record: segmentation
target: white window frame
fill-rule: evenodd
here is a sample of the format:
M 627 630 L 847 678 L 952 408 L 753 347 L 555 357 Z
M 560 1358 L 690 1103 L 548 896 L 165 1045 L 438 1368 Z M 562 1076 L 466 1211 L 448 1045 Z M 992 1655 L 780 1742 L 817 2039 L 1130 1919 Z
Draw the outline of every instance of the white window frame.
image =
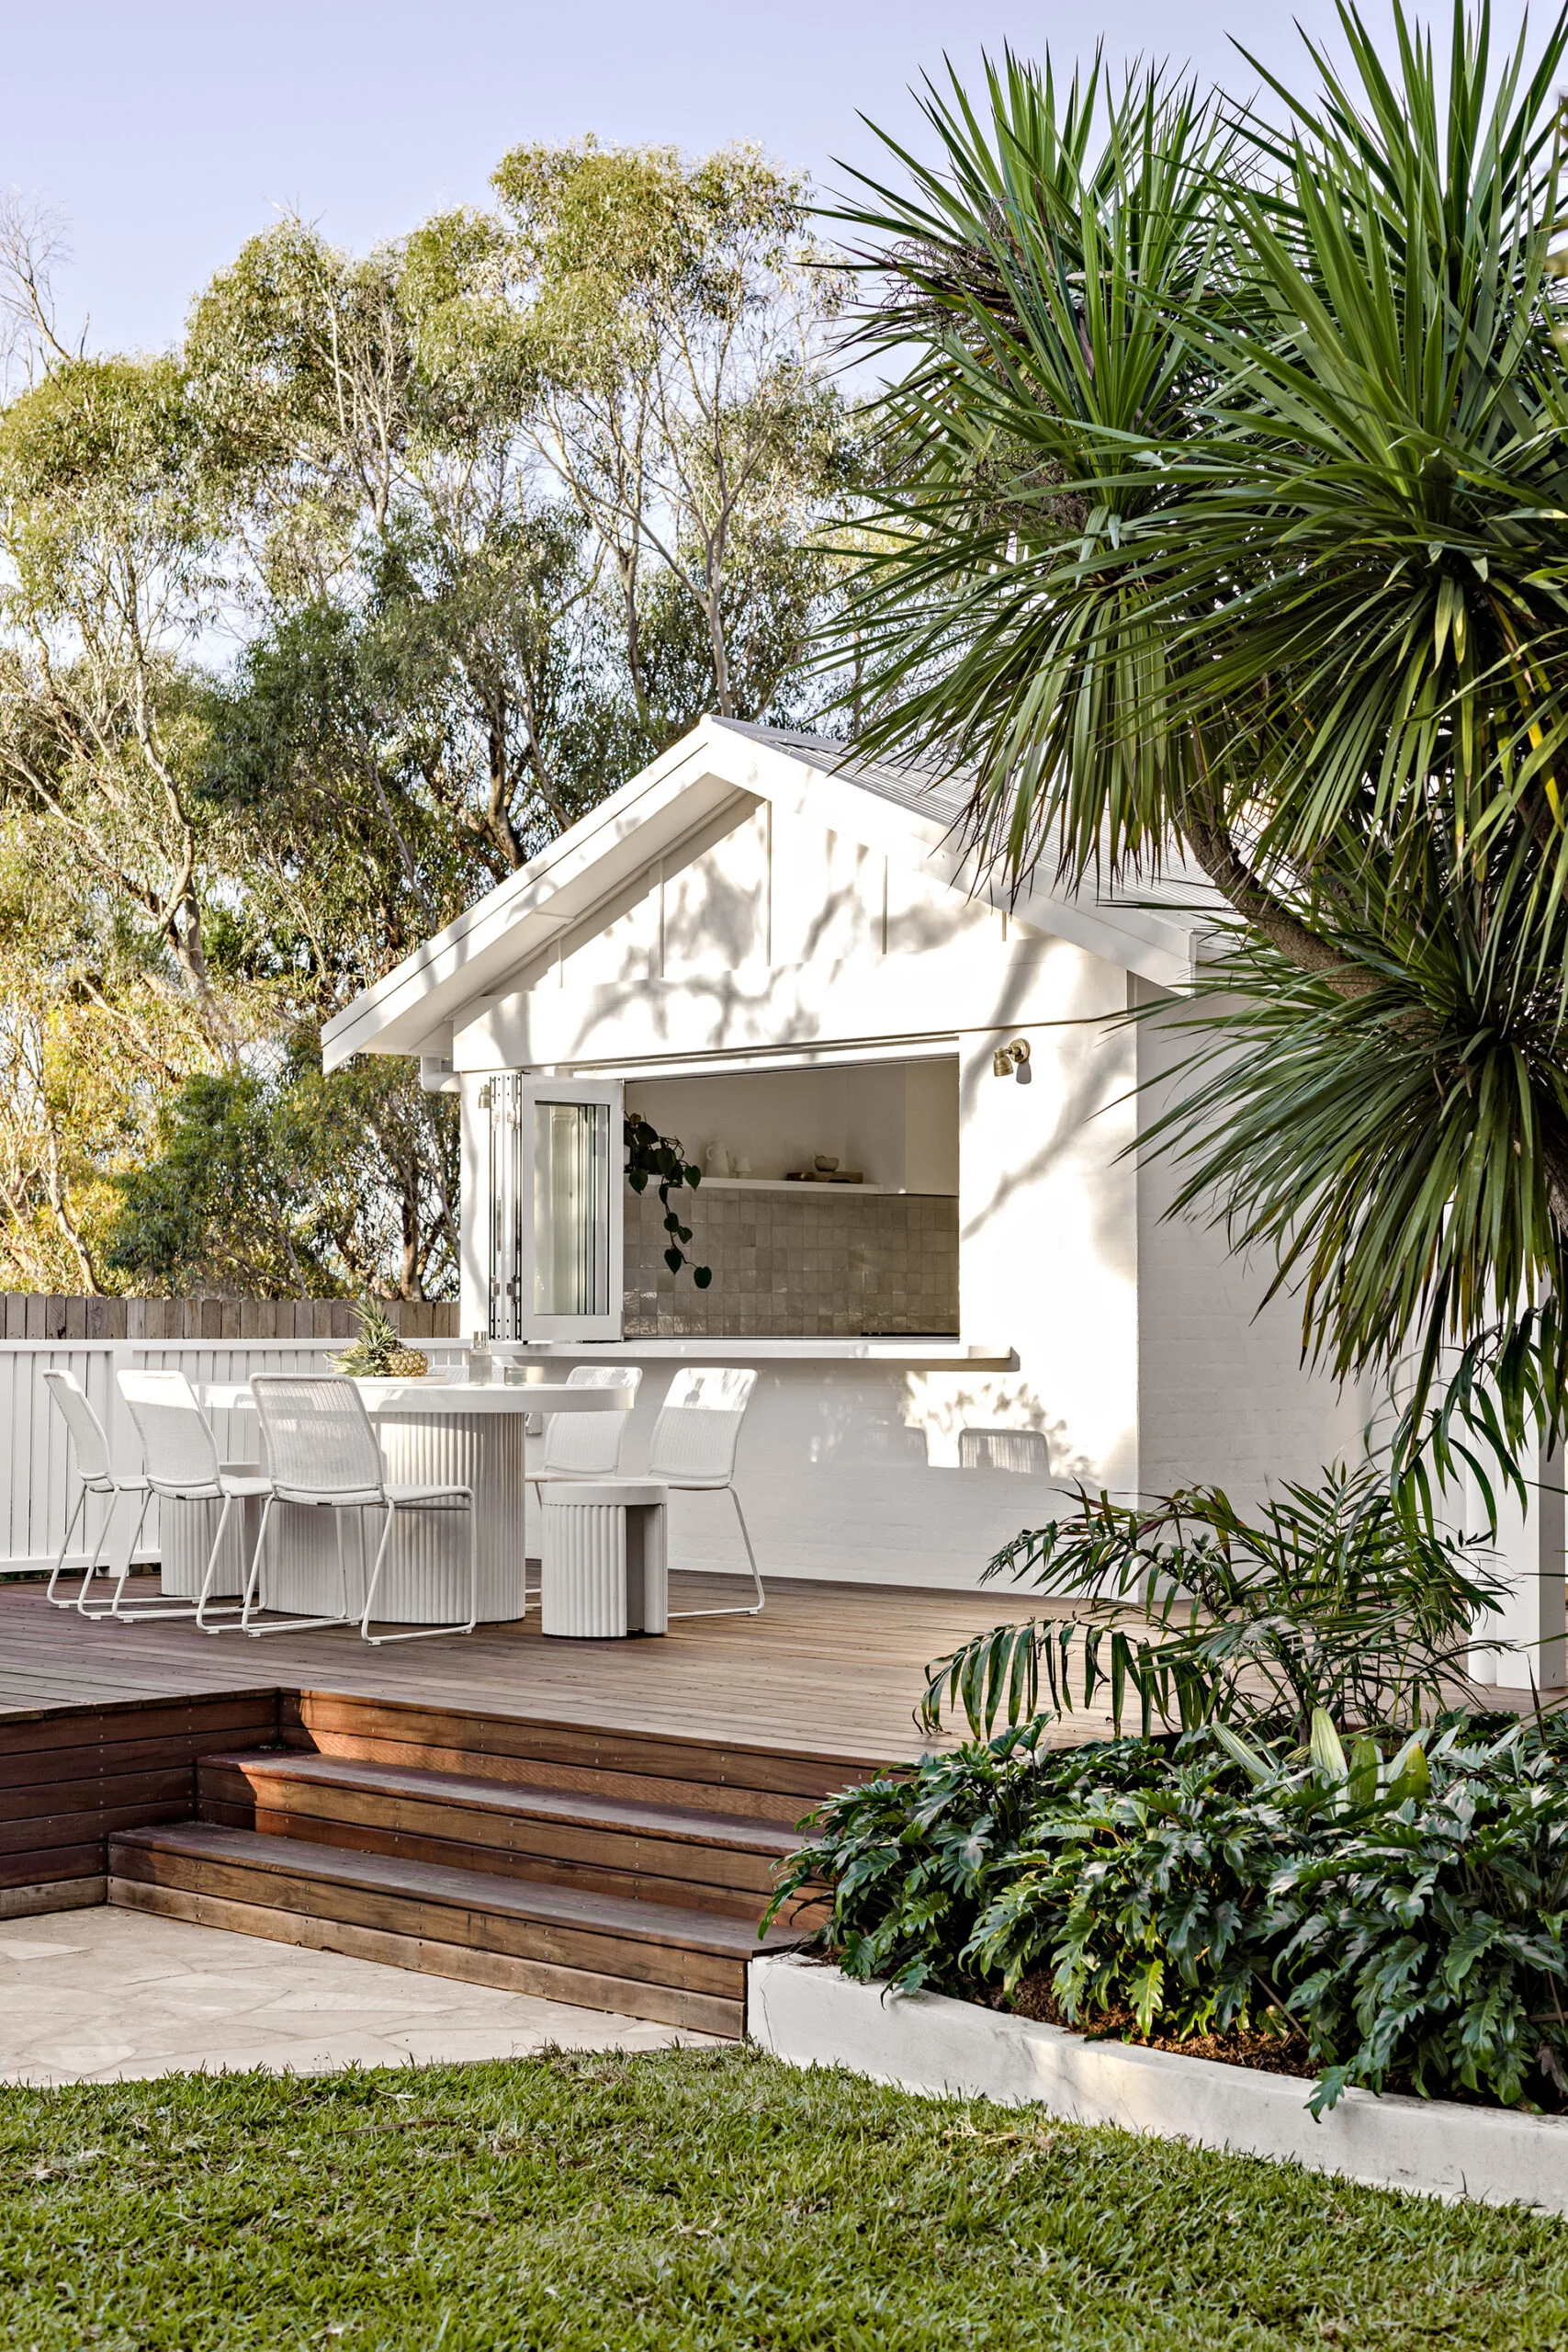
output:
M 489 1081 L 488 1215 L 489 1326 L 491 1338 L 504 1340 L 618 1340 L 622 1336 L 624 1304 L 624 1227 L 625 1213 L 624 1081 L 546 1078 L 507 1071 Z M 608 1311 L 599 1315 L 542 1315 L 533 1309 L 536 1288 L 535 1216 L 536 1106 L 542 1102 L 604 1106 L 608 1114 L 607 1197 Z

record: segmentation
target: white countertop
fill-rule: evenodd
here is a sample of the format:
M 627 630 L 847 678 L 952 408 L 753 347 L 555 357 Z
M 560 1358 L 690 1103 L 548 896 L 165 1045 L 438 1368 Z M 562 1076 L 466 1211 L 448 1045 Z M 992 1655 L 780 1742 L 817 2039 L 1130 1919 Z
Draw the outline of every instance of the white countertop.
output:
M 687 1337 L 631 1338 L 602 1342 L 549 1341 L 525 1350 L 514 1343 L 492 1342 L 498 1356 L 525 1355 L 527 1361 L 667 1361 L 697 1363 L 862 1362 L 916 1366 L 981 1365 L 1011 1368 L 1015 1353 L 1010 1345 L 938 1337 L 880 1335 L 855 1338 L 806 1335 L 788 1337 L 705 1335 Z

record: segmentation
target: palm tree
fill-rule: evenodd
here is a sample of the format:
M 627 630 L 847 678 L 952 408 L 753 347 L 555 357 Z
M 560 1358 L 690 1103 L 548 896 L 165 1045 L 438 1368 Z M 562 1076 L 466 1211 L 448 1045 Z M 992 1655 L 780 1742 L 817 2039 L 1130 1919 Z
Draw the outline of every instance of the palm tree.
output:
M 1531 66 L 1522 46 L 1493 69 L 1488 14 L 1456 16 L 1445 68 L 1395 0 L 1396 65 L 1386 72 L 1361 15 L 1341 6 L 1347 69 L 1313 48 L 1314 96 L 1272 82 L 1271 120 L 1146 73 L 1112 94 L 1099 64 L 1067 91 L 1010 57 L 987 72 L 985 105 L 927 87 L 936 164 L 904 154 L 908 189 L 866 181 L 841 213 L 867 292 L 858 335 L 902 370 L 883 403 L 888 491 L 859 571 L 851 623 L 869 676 L 872 748 L 974 766 L 976 837 L 1016 872 L 1049 859 L 1073 882 L 1099 870 L 1132 888 L 1177 848 L 1200 867 L 1228 912 L 1226 945 L 1178 1019 L 1200 1030 L 1184 1096 L 1158 1136 L 1186 1164 L 1182 1206 L 1210 1203 L 1242 1243 L 1267 1242 L 1303 1304 L 1304 1345 L 1340 1374 L 1390 1368 L 1415 1351 L 1424 1400 L 1447 1343 L 1502 1384 L 1504 1419 L 1517 1430 L 1523 1391 L 1556 1419 L 1568 1354 L 1558 1313 L 1568 1227 L 1568 414 L 1553 265 L 1561 157 L 1552 89 L 1568 38 L 1560 16 Z

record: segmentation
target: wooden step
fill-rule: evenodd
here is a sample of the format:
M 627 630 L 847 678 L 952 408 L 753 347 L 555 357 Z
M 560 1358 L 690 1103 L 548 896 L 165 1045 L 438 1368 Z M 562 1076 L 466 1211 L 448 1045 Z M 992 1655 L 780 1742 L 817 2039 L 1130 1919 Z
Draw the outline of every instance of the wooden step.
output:
M 871 1778 L 889 1767 L 876 1757 L 797 1753 L 742 1743 L 586 1726 L 327 1691 L 284 1693 L 280 1709 L 281 1738 L 290 1747 L 360 1761 L 418 1768 L 602 1796 L 615 1801 L 708 1811 L 795 1826 L 828 1794 Z
M 213 1825 L 354 1849 L 682 1906 L 757 1923 L 767 1906 L 779 1866 L 797 1843 L 795 1833 L 782 1823 L 420 1769 L 291 1750 L 209 1754 L 197 1770 L 197 1816 Z
M 733 2038 L 743 2032 L 746 1962 L 761 1949 L 776 1949 L 795 1939 L 776 1929 L 761 1943 L 749 1923 L 676 1905 L 561 1886 L 202 1824 L 129 1830 L 109 1839 L 109 1901 L 127 1906 L 358 1956 Z

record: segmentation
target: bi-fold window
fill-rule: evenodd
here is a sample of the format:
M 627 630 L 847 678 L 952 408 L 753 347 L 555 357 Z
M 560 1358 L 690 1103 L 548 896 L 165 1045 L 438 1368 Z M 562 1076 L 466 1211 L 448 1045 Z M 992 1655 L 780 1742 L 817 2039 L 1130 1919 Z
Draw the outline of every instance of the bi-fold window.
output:
M 501 1340 L 620 1338 L 622 1322 L 624 1193 L 623 1090 L 620 1082 L 543 1080 L 509 1072 L 490 1080 L 490 1336 Z

